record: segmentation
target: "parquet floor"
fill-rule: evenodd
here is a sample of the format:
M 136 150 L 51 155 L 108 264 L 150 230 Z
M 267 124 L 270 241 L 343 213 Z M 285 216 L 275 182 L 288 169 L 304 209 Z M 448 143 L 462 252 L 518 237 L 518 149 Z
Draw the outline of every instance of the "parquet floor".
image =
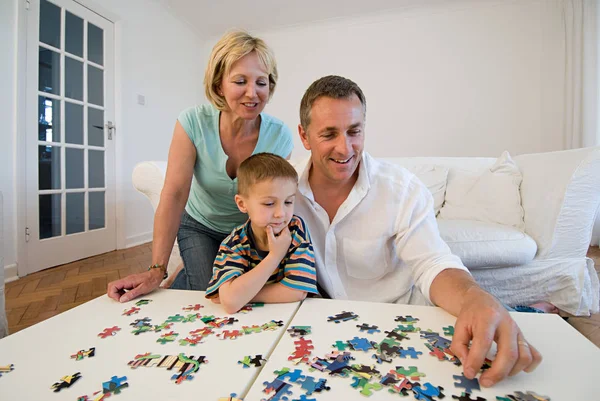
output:
M 115 251 L 56 267 L 32 274 L 10 283 L 6 283 L 6 305 L 9 330 L 11 334 L 70 309 L 106 293 L 107 283 L 126 276 L 132 273 L 144 271 L 151 262 L 151 243 L 127 249 Z
M 10 283 L 6 284 L 6 306 L 10 333 L 16 332 L 88 301 L 105 293 L 108 282 L 124 277 L 132 273 L 144 271 L 151 262 L 151 242 L 129 249 L 115 251 L 42 271 Z M 570 317 L 568 321 L 572 325 L 600 348 L 600 314 L 588 318 Z M 600 273 L 600 248 L 593 247 L 588 250 L 588 256 L 594 259 L 596 268 Z

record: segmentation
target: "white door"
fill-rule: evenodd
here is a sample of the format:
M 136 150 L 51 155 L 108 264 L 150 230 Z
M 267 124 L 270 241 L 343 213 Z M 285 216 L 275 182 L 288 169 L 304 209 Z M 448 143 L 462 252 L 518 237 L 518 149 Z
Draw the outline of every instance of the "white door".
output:
M 26 126 L 27 202 L 27 260 L 22 275 L 116 249 L 115 198 L 115 149 L 112 125 L 114 121 L 114 24 L 72 0 L 31 0 L 27 22 L 27 117 Z

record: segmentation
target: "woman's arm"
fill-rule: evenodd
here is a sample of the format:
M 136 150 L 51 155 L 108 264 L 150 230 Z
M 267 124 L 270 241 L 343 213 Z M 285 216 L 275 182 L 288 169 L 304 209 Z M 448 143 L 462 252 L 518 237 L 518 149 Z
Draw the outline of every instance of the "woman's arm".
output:
M 161 194 L 160 202 L 155 215 L 152 258 L 152 264 L 161 264 L 166 266 L 168 262 L 180 221 L 180 218 L 188 197 L 197 150 L 178 121 L 175 127 L 170 149 L 165 181 Z M 160 269 L 153 269 L 143 273 L 131 275 L 112 282 L 108 284 L 107 293 L 109 297 L 120 302 L 126 302 L 138 296 L 149 293 L 159 287 L 165 273 Z
M 167 265 L 180 223 L 180 219 L 188 198 L 196 159 L 196 148 L 179 122 L 177 120 L 169 153 L 165 182 L 161 193 L 159 205 L 155 214 L 154 225 L 152 257 L 152 264 Z

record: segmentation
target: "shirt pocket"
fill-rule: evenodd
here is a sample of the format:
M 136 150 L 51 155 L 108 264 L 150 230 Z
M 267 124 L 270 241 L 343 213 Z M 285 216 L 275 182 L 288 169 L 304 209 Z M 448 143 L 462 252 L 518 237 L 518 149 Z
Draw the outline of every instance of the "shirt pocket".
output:
M 343 238 L 344 255 L 347 274 L 355 279 L 371 280 L 379 278 L 385 274 L 388 270 L 390 262 L 389 252 L 384 239 L 365 239 Z

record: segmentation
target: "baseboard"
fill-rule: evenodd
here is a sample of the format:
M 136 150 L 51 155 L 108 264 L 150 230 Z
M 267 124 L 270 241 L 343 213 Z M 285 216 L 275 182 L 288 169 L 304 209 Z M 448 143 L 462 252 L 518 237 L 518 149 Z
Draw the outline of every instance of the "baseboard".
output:
M 600 246 L 600 237 L 592 237 L 592 239 L 590 245 L 593 246 Z
M 4 267 L 5 271 L 4 274 L 4 282 L 6 283 L 14 281 L 19 279 L 17 269 L 17 264 L 13 264 L 5 266 Z
M 152 240 L 153 234 L 153 232 L 152 231 L 140 234 L 129 237 L 126 238 L 125 248 L 129 248 L 153 241 Z

